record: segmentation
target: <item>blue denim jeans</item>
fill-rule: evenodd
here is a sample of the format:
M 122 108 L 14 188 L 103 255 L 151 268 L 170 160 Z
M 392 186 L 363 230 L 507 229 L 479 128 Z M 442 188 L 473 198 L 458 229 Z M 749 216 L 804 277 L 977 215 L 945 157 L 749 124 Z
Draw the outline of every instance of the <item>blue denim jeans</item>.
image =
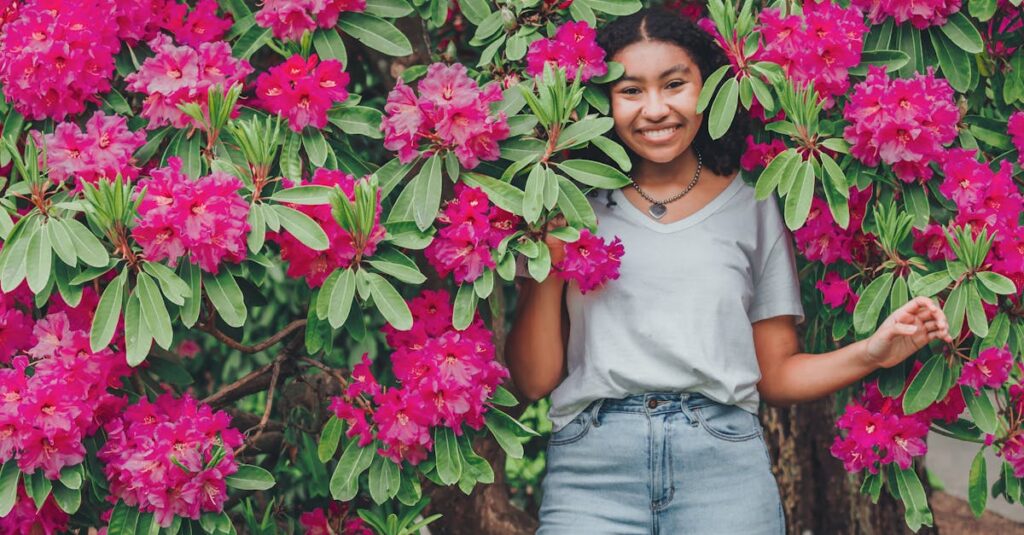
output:
M 543 493 L 538 535 L 706 534 L 711 535 L 785 534 L 785 523 L 778 489 L 757 417 L 739 408 L 718 403 L 699 394 L 651 392 L 618 400 L 605 399 L 596 401 L 563 428 L 553 434 L 547 449 L 547 472 L 542 484 Z

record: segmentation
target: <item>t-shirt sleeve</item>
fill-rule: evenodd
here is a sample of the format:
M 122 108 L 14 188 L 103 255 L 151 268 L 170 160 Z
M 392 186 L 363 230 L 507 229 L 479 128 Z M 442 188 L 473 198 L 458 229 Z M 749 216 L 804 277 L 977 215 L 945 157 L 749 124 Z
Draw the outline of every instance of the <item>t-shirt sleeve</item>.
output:
M 796 317 L 796 323 L 802 323 L 804 319 L 804 311 L 801 303 L 799 282 L 791 235 L 784 230 L 775 240 L 763 262 L 761 268 L 754 273 L 754 293 L 748 316 L 751 323 L 776 316 L 791 315 Z

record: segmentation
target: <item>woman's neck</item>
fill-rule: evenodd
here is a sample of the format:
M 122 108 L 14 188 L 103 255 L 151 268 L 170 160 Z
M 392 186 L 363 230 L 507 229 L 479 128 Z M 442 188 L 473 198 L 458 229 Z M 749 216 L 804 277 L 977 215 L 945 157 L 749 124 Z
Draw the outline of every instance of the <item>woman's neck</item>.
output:
M 633 174 L 634 179 L 639 185 L 655 187 L 680 184 L 684 185 L 690 182 L 697 170 L 698 162 L 695 150 L 691 147 L 685 151 L 672 161 L 661 163 L 644 160 L 639 161 Z

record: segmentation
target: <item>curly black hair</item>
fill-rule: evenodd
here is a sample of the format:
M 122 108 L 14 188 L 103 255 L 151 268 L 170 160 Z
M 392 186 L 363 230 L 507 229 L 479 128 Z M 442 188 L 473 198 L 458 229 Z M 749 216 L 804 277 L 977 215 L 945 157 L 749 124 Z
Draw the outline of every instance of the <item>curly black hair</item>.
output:
M 615 20 L 596 31 L 598 44 L 606 51 L 606 58 L 610 60 L 614 55 L 629 45 L 643 41 L 658 41 L 677 45 L 687 51 L 699 67 L 703 80 L 722 66 L 728 64 L 728 58 L 711 36 L 690 20 L 670 11 L 659 8 L 648 8 Z M 712 140 L 708 132 L 708 120 L 703 121 L 693 144 L 702 156 L 703 165 L 719 175 L 731 175 L 739 169 L 740 158 L 746 146 L 745 140 L 750 128 L 749 120 L 745 113 L 737 113 L 732 125 L 725 135 L 717 140 Z M 635 164 L 638 157 L 611 131 L 608 135 L 625 148 Z

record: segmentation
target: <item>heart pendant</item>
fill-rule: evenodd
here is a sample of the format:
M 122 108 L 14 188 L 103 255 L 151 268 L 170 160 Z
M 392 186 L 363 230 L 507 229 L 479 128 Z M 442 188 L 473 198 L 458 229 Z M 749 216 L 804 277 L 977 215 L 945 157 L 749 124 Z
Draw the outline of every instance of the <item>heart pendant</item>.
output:
M 660 220 L 667 212 L 667 209 L 664 204 L 654 203 L 648 209 L 649 214 L 656 220 Z

